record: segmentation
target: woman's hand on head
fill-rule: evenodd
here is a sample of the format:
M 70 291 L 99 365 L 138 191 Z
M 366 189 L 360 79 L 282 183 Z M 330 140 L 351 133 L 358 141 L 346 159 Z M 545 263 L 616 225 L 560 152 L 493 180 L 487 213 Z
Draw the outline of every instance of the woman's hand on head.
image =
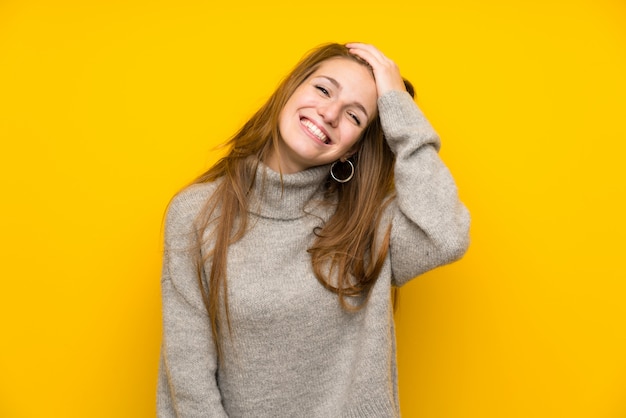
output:
M 349 43 L 345 45 L 351 53 L 363 59 L 372 67 L 376 83 L 377 91 L 379 97 L 389 91 L 393 90 L 406 91 L 404 82 L 398 67 L 395 62 L 386 57 L 382 52 L 372 45 L 361 43 Z

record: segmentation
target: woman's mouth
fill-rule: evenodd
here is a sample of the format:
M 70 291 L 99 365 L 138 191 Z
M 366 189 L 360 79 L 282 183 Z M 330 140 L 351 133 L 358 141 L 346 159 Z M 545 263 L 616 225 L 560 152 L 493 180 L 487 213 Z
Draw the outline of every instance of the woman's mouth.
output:
M 330 143 L 330 139 L 322 130 L 317 127 L 314 123 L 307 119 L 301 119 L 301 122 L 304 127 L 314 136 L 318 139 L 325 144 L 329 144 Z

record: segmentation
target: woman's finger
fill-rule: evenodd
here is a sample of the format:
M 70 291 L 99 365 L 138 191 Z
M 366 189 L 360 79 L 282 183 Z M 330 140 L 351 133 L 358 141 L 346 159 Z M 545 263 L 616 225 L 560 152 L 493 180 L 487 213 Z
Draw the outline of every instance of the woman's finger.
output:
M 377 61 L 382 63 L 389 60 L 382 52 L 372 45 L 368 44 L 360 43 L 349 43 L 345 46 L 356 53 L 364 53 Z
M 390 90 L 396 90 L 405 91 L 406 89 L 398 67 L 395 62 L 386 57 L 382 52 L 372 45 L 360 43 L 348 43 L 346 46 L 350 52 L 366 61 L 372 68 L 376 82 L 379 97 Z

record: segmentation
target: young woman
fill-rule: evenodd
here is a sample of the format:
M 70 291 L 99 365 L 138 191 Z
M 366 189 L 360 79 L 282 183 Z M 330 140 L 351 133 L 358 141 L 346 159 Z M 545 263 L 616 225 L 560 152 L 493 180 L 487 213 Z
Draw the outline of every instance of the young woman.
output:
M 396 65 L 371 44 L 324 45 L 307 55 L 286 78 L 262 108 L 231 138 L 229 154 L 172 200 L 167 213 L 162 283 L 163 305 L 163 340 L 157 402 L 159 417 L 399 417 L 391 289 L 426 271 L 462 257 L 468 245 L 469 214 L 458 198 L 455 183 L 437 154 L 440 140 L 412 99 L 412 86 L 402 78 Z

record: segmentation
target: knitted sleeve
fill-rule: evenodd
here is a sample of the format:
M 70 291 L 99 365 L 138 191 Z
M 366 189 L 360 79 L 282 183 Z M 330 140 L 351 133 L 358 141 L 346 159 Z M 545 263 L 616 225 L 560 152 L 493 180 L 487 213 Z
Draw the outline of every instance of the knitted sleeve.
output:
M 467 250 L 469 243 L 469 230 L 470 220 L 469 213 L 458 197 L 456 185 L 448 169 L 438 156 L 440 141 L 438 136 L 408 93 L 397 91 L 390 91 L 378 99 L 378 106 L 382 125 L 388 144 L 396 156 L 395 175 L 396 198 L 390 208 L 392 220 L 392 230 L 390 246 L 390 255 L 394 284 L 401 285 L 416 276 L 436 267 L 459 259 Z
M 157 416 L 162 417 L 227 417 L 221 402 L 221 397 L 216 381 L 217 360 L 208 315 L 203 303 L 197 278 L 197 269 L 191 253 L 197 250 L 194 220 L 209 194 L 208 185 L 195 185 L 185 190 L 173 199 L 168 209 L 166 220 L 162 283 L 163 334 L 157 396 Z

